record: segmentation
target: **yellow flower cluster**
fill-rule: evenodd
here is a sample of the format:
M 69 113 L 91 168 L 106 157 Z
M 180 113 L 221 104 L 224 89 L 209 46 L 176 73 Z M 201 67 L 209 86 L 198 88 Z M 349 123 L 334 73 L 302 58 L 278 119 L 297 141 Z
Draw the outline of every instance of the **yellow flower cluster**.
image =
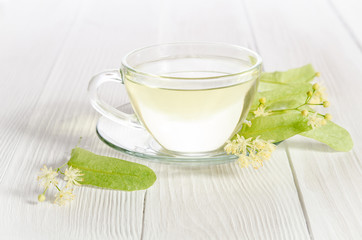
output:
M 271 111 L 265 111 L 266 106 L 265 108 L 266 98 L 264 97 L 259 99 L 259 103 L 260 103 L 257 109 L 258 110 L 253 111 L 253 112 L 255 116 L 255 117 L 266 116 L 270 115 L 271 113 Z
M 79 181 L 83 181 L 83 179 L 79 177 L 85 175 L 80 173 L 82 172 L 78 169 L 71 166 L 65 170 L 64 175 L 64 180 L 67 181 L 67 186 L 71 186 L 73 185 L 78 186 L 80 185 Z
M 75 196 L 73 193 L 73 189 L 70 189 L 64 188 L 60 190 L 59 190 L 55 196 L 55 201 L 53 202 L 59 205 L 59 206 L 63 206 L 64 205 L 68 202 L 73 200 Z
M 265 107 L 264 105 L 260 105 L 257 109 L 258 110 L 253 111 L 253 112 L 256 118 L 257 117 L 270 115 L 270 112 L 269 111 L 265 112 Z
M 79 182 L 84 180 L 80 177 L 83 175 L 79 169 L 74 168 L 71 166 L 64 171 L 64 174 L 61 170 L 60 171 L 61 167 L 56 169 L 58 170 L 54 170 L 50 167 L 49 169 L 46 165 L 44 165 L 39 176 L 37 178 L 41 186 L 45 188 L 44 192 L 38 196 L 38 200 L 41 202 L 45 201 L 46 198 L 45 195 L 46 192 L 50 186 L 54 186 L 58 191 L 55 196 L 54 203 L 61 205 L 65 205 L 69 201 L 73 200 L 75 196 L 73 193 L 73 186 L 80 186 Z M 58 186 L 58 182 L 56 177 L 60 174 L 64 175 L 64 179 L 66 183 L 65 187 L 61 189 Z
M 313 86 L 313 90 L 312 95 L 309 101 L 310 104 L 317 104 L 325 102 L 327 100 L 326 89 L 324 86 L 321 86 L 317 83 L 316 82 Z
M 237 135 L 237 138 L 231 141 L 229 140 L 225 146 L 224 149 L 227 154 L 232 154 L 238 156 L 238 160 L 239 164 L 242 168 L 247 167 L 251 164 L 254 169 L 257 169 L 262 166 L 264 161 L 270 159 L 272 153 L 275 149 L 275 145 L 272 144 L 272 140 L 267 141 L 263 140 L 258 137 L 253 140 L 253 138 L 246 139 L 242 136 Z
M 305 102 L 306 103 L 301 106 L 308 105 L 312 106 L 314 105 L 318 105 L 322 106 L 326 108 L 330 106 L 330 102 L 326 100 L 325 87 L 321 87 L 318 83 L 314 83 L 312 87 L 312 91 L 308 91 L 307 94 L 307 98 Z M 320 114 L 319 114 L 313 110 L 310 111 L 313 113 L 309 113 L 309 111 L 305 109 L 301 111 L 302 115 L 308 118 L 308 120 L 307 124 L 313 128 L 314 129 L 323 125 L 327 124 L 327 121 L 331 120 L 332 116 L 328 113 L 324 115 Z M 318 72 L 316 76 L 321 76 Z
M 40 174 L 37 178 L 37 179 L 39 182 L 39 184 L 45 188 L 47 188 L 52 184 L 56 185 L 58 184 L 58 180 L 57 182 L 56 178 L 58 176 L 58 172 L 53 170 L 52 167 L 48 168 L 47 167 L 45 164 L 41 170 L 42 174 Z
M 317 113 L 312 113 L 314 114 L 309 114 L 308 116 L 308 120 L 307 124 L 313 128 L 313 129 L 324 125 L 327 123 L 325 119 L 320 117 L 318 117 Z

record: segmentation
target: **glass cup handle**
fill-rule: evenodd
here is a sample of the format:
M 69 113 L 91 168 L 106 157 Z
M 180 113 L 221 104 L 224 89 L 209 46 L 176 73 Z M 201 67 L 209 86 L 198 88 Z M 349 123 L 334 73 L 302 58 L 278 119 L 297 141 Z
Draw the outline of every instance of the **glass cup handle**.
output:
M 110 71 L 105 71 L 98 74 L 93 77 L 90 81 L 88 87 L 88 92 L 91 104 L 98 112 L 112 120 L 123 125 L 139 128 L 143 128 L 143 127 L 138 120 L 135 114 L 128 114 L 118 110 L 110 105 L 99 98 L 98 91 L 99 86 L 105 83 L 110 83 L 108 82 L 117 83 L 124 83 L 122 79 L 122 74 L 120 70 L 108 70 Z

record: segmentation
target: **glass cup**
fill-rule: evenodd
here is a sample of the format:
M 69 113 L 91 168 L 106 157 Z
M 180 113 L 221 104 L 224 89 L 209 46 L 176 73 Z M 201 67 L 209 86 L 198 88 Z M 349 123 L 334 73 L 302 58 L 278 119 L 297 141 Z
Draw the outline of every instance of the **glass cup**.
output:
M 94 108 L 103 115 L 118 123 L 128 127 L 145 128 L 162 147 L 174 154 L 184 156 L 195 156 L 206 155 L 223 147 L 226 141 L 240 130 L 252 103 L 256 92 L 262 65 L 261 57 L 256 53 L 248 49 L 238 46 L 219 43 L 202 43 L 178 43 L 154 45 L 133 51 L 124 57 L 120 70 L 105 71 L 93 77 L 90 82 L 88 89 L 91 103 Z M 114 82 L 124 84 L 135 114 L 128 114 L 118 110 L 100 99 L 98 95 L 98 88 L 102 83 Z

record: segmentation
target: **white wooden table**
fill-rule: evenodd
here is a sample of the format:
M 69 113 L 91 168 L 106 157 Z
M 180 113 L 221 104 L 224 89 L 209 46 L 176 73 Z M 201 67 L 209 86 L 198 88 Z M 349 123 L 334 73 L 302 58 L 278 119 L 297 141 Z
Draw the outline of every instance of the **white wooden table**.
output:
M 361 0 L 300 0 L 296 1 L 278 0 L 167 0 L 89 0 L 85 1 L 65 0 L 0 0 L 0 233 L 0 239 L 362 239 L 362 112 L 362 29 Z M 241 169 L 234 163 L 222 165 L 194 168 L 155 164 L 123 155 L 102 143 L 95 134 L 95 124 L 100 115 L 89 105 L 86 89 L 91 76 L 104 69 L 117 68 L 123 55 L 135 48 L 157 43 L 176 41 L 216 41 L 238 44 L 255 50 L 263 56 L 265 71 L 283 70 L 311 63 L 322 73 L 321 79 L 327 87 L 332 105 L 330 109 L 335 121 L 350 131 L 355 143 L 354 149 L 347 153 L 337 153 L 322 144 L 300 137 L 293 138 L 280 145 L 270 161 L 261 169 Z M 42 191 L 35 180 L 41 165 L 58 166 L 67 161 L 70 151 L 77 143 L 80 136 L 84 137 L 81 146 L 99 154 L 113 156 L 148 165 L 157 173 L 158 181 L 146 191 L 125 192 L 85 187 L 76 189 L 77 199 L 63 208 L 47 202 L 38 204 L 37 195 Z M 126 94 L 115 91 L 107 95 L 114 105 L 127 102 Z

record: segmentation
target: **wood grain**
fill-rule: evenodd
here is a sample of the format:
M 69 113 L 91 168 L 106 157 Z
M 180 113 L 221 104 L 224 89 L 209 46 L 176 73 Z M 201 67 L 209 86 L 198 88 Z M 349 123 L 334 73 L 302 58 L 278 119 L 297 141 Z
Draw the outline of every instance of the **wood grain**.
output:
M 142 228 L 144 191 L 132 192 L 124 192 L 90 188 L 79 188 L 76 192 L 77 197 L 75 201 L 63 208 L 50 204 L 51 196 L 48 203 L 38 204 L 36 199 L 41 190 L 35 179 L 40 167 L 44 164 L 55 167 L 61 165 L 68 159 L 70 150 L 77 144 L 79 137 L 83 137 L 82 146 L 100 154 L 125 158 L 99 141 L 95 133 L 95 123 L 99 116 L 89 105 L 86 89 L 91 76 L 105 68 L 119 67 L 122 55 L 135 47 L 147 45 L 155 41 L 150 34 L 148 38 L 140 37 L 154 31 L 155 21 L 148 21 L 156 16 L 151 14 L 154 7 L 146 1 L 136 3 L 113 1 L 101 2 L 97 1 L 75 2 L 80 7 L 74 13 L 75 19 L 67 26 L 63 25 L 72 2 L 65 3 L 63 8 L 56 2 L 51 4 L 43 1 L 31 10 L 33 15 L 43 17 L 38 22 L 36 17 L 30 18 L 29 25 L 35 24 L 38 30 L 29 35 L 34 38 L 34 42 L 26 42 L 16 35 L 18 42 L 9 43 L 12 50 L 22 47 L 23 54 L 18 53 L 13 56 L 14 67 L 4 74 L 1 79 L 12 77 L 6 85 L 7 89 L 1 89 L 2 93 L 9 98 L 8 105 L 1 113 L 3 122 L 1 126 L 3 134 L 2 145 L 5 155 L 0 162 L 7 167 L 1 169 L 2 176 L 0 202 L 0 238 L 5 239 L 78 239 L 140 239 Z M 65 28 L 60 50 L 53 54 L 51 52 L 57 42 L 49 42 L 48 35 L 52 36 L 53 32 L 41 31 L 46 25 L 49 29 L 58 28 L 58 23 Z M 150 14 L 135 23 L 129 25 L 135 12 L 142 14 Z M 127 99 L 125 95 L 112 95 L 113 101 L 123 102 Z M 132 36 L 133 41 L 126 44 L 122 42 L 128 36 Z M 16 97 L 9 94 L 20 88 Z M 15 20 L 9 16 L 8 24 L 14 27 L 10 22 Z M 119 12 L 128 9 L 121 18 Z M 21 75 L 12 76 L 10 70 Z M 53 11 L 58 6 L 58 16 Z M 46 21 L 54 16 L 54 22 Z M 36 42 L 45 35 L 44 41 Z M 38 61 L 37 55 L 45 59 Z M 140 10 L 139 3 L 144 6 Z M 16 143 L 8 142 L 8 138 Z M 7 61 L 3 58 L 2 63 Z M 44 74 L 40 71 L 44 69 Z
M 34 179 L 38 170 L 43 163 L 53 166 L 66 161 L 70 150 L 78 140 L 79 136 L 83 136 L 82 146 L 101 154 L 121 157 L 119 154 L 103 145 L 95 136 L 94 127 L 98 115 L 89 105 L 85 90 L 88 81 L 93 74 L 105 68 L 117 67 L 121 56 L 131 49 L 157 42 L 167 41 L 163 34 L 174 25 L 162 25 L 158 28 L 159 21 L 167 23 L 167 20 L 159 20 L 157 7 L 144 2 L 144 5 L 123 2 L 109 1 L 101 3 L 94 1 L 81 4 L 81 10 L 78 14 L 67 35 L 53 65 L 48 67 L 48 74 L 44 80 L 41 91 L 37 93 L 33 108 L 25 118 L 10 115 L 7 119 L 17 127 L 9 131 L 21 133 L 15 154 L 7 159 L 11 163 L 5 171 L 1 190 L 7 194 L 0 198 L 1 204 L 12 206 L 0 209 L 3 217 L 0 226 L 4 226 L 1 230 L 2 236 L 21 239 L 25 235 L 31 238 L 58 238 L 79 239 L 84 238 L 103 239 L 133 239 L 157 237 L 158 233 L 151 228 L 146 228 L 146 224 L 158 219 L 158 215 L 143 215 L 143 211 L 147 212 L 160 199 L 153 199 L 157 194 L 156 186 L 148 190 L 149 199 L 144 191 L 132 193 L 117 192 L 92 188 L 79 188 L 77 200 L 63 209 L 49 204 L 36 204 L 35 199 L 39 190 Z M 240 194 L 235 197 L 232 202 L 235 209 L 228 209 L 224 212 L 237 212 L 232 218 L 224 220 L 232 224 L 224 224 L 222 234 L 232 231 L 231 238 L 239 236 L 237 230 L 246 224 L 253 230 L 244 229 L 241 233 L 251 236 L 261 234 L 269 236 L 262 228 L 275 225 L 273 211 L 280 208 L 277 220 L 285 224 L 276 226 L 281 229 L 267 228 L 275 236 L 281 233 L 286 239 L 296 233 L 303 238 L 308 235 L 288 165 L 284 155 L 282 168 L 285 172 L 287 192 L 291 194 L 286 197 L 287 204 L 281 204 L 276 201 L 270 206 L 261 198 L 260 189 L 254 200 L 261 203 L 259 211 L 255 205 L 241 220 L 242 208 L 238 209 L 237 202 L 242 200 Z M 208 36 L 194 34 L 186 40 L 230 41 L 236 43 L 252 46 L 249 36 L 240 36 L 241 27 L 247 29 L 247 24 L 238 25 L 240 4 L 236 2 L 229 8 L 219 0 L 216 6 L 226 6 L 222 13 L 232 16 L 218 25 L 219 32 L 213 32 Z M 202 217 L 204 212 L 214 208 L 208 217 L 217 220 L 217 212 L 229 205 L 221 202 L 219 194 L 213 202 L 216 207 L 204 206 L 199 198 L 195 199 L 202 208 L 194 212 L 196 217 Z M 219 168 L 213 167 L 207 175 L 190 174 L 194 171 L 188 171 L 185 177 L 185 182 L 192 183 L 195 176 L 205 182 L 210 182 L 210 174 L 218 176 Z M 164 166 L 152 164 L 159 178 L 158 182 L 161 186 L 167 184 L 172 189 L 180 183 L 162 177 Z M 219 185 L 229 185 L 228 181 L 233 180 L 233 172 L 238 167 L 232 166 L 226 169 L 225 182 L 220 180 L 212 185 L 217 195 Z M 24 103 L 31 100 L 25 95 L 20 102 L 15 102 L 19 112 L 24 112 Z M 204 231 L 199 228 L 208 222 L 203 221 L 193 229 L 194 237 L 201 236 Z M 183 238 L 178 233 L 169 229 L 166 236 Z M 110 100 L 125 101 L 125 94 L 120 97 L 114 93 Z M 183 216 L 185 209 L 176 208 L 170 213 Z M 204 197 L 210 186 L 206 185 L 200 188 Z M 136 12 L 143 17 L 135 22 L 133 17 Z M 190 20 L 180 25 L 189 27 L 194 22 Z M 280 198 L 280 189 L 277 194 L 273 191 L 270 195 Z M 14 233 L 15 226 L 24 230 Z M 122 15 L 117 13 L 121 9 L 127 9 Z M 236 184 L 228 193 L 236 192 Z M 173 36 L 175 41 L 181 38 L 183 33 L 179 36 Z M 202 25 L 194 26 L 195 33 Z M 263 215 L 267 215 L 266 221 L 259 218 Z M 206 16 L 216 9 L 210 8 Z M 222 14 L 214 23 L 224 18 Z M 133 39 L 121 44 L 126 38 Z M 185 191 L 193 189 L 191 184 Z M 102 20 L 95 17 L 99 15 L 103 16 Z M 164 226 L 162 222 L 156 229 Z M 164 194 L 172 196 L 173 192 Z M 35 77 L 27 77 L 36 81 Z M 231 26 L 225 29 L 225 25 Z M 245 188 L 250 191 L 250 187 Z
M 360 111 L 356 111 L 356 103 L 360 102 L 359 94 L 362 90 L 362 70 L 357 62 L 362 62 L 362 55 L 354 41 L 327 2 L 323 1 L 303 1 L 295 2 L 275 1 L 271 2 L 259 1 L 246 1 L 260 52 L 264 58 L 266 70 L 278 69 L 282 70 L 291 67 L 297 67 L 310 61 L 323 76 L 318 80 L 325 82 L 332 105 L 328 110 L 334 117 L 334 121 L 347 128 L 351 133 L 355 143 L 354 149 L 349 153 L 337 153 L 332 151 L 327 147 L 314 141 L 299 137 L 287 142 L 289 156 L 294 167 L 297 179 L 305 206 L 307 218 L 310 222 L 312 236 L 316 239 L 362 239 L 362 233 L 362 185 L 360 184 L 362 180 L 360 155 L 362 138 L 360 129 L 361 116 Z M 272 49 L 271 45 L 278 46 Z
M 287 239 L 310 239 L 288 162 L 284 147 L 280 146 L 271 159 L 264 167 L 257 170 L 251 168 L 241 169 L 236 163 L 198 168 L 184 168 L 173 166 L 161 166 L 157 173 L 158 181 L 146 194 L 146 203 L 144 225 L 144 239 Z
M 18 144 L 23 137 L 26 126 L 26 122 L 20 126 L 16 120 L 27 119 L 32 115 L 32 110 L 36 105 L 40 95 L 43 90 L 58 56 L 62 49 L 72 24 L 76 21 L 76 15 L 79 9 L 79 3 L 74 4 L 73 7 L 69 8 L 70 1 L 64 1 L 60 3 L 52 2 L 36 1 L 32 2 L 25 1 L 21 2 L 3 2 L 1 6 L 0 23 L 0 60 L 1 64 L 0 81 L 0 94 L 3 98 L 0 102 L 0 125 L 2 132 L 0 139 L 1 143 L 0 148 L 0 182 L 1 182 Z M 19 9 L 19 5 L 24 6 Z M 39 3 L 41 7 L 37 7 Z

